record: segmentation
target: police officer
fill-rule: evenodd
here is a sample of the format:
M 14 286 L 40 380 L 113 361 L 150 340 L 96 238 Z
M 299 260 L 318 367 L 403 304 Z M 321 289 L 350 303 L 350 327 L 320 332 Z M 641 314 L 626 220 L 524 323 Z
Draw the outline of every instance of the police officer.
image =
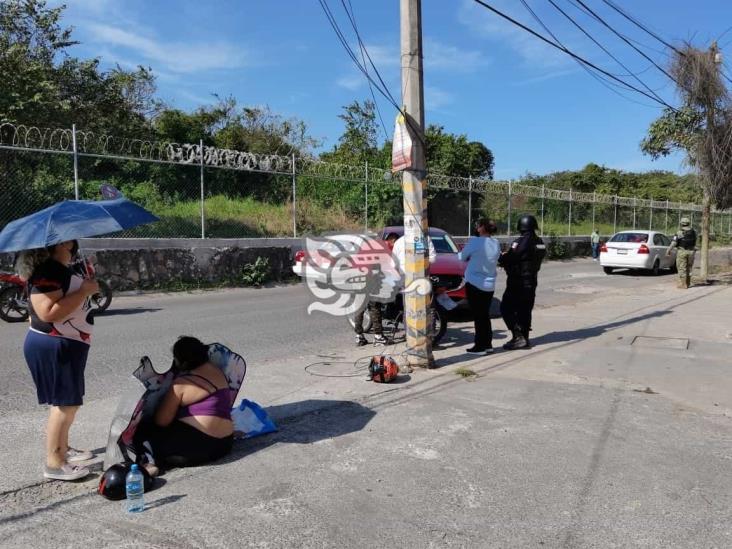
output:
M 524 215 L 518 220 L 517 229 L 520 233 L 520 237 L 513 242 L 510 247 L 499 259 L 498 264 L 506 270 L 507 276 L 507 286 L 502 299 L 501 308 L 501 313 L 507 327 L 512 333 L 512 339 L 502 347 L 507 350 L 521 349 L 530 347 L 529 339 L 535 295 L 541 263 L 546 254 L 546 247 L 542 239 L 535 234 L 538 227 L 536 217 L 529 215 Z
M 680 221 L 680 228 L 674 236 L 671 244 L 666 254 L 669 255 L 674 247 L 677 248 L 676 265 L 679 278 L 678 288 L 683 289 L 688 289 L 691 284 L 691 272 L 693 267 L 697 237 L 696 231 L 692 228 L 689 218 L 683 216 Z

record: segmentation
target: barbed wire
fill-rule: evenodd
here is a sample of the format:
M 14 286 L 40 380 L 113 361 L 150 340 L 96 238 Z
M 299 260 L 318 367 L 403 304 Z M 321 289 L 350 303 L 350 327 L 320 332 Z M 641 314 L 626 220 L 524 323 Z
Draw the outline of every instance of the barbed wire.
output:
M 309 156 L 261 154 L 204 145 L 121 137 L 70 128 L 45 128 L 5 122 L 0 124 L 0 148 L 50 153 L 109 158 L 158 163 L 167 163 L 200 166 L 202 155 L 204 167 L 283 175 L 292 175 L 346 181 L 375 183 L 384 182 L 398 184 L 401 179 L 393 176 L 390 170 L 365 164 L 359 166 L 325 162 Z M 430 188 L 446 190 L 518 196 L 581 203 L 591 203 L 618 206 L 689 211 L 702 211 L 700 204 L 675 202 L 548 188 L 511 181 L 501 181 L 428 173 L 427 180 Z M 76 140 L 76 150 L 74 150 L 74 136 Z

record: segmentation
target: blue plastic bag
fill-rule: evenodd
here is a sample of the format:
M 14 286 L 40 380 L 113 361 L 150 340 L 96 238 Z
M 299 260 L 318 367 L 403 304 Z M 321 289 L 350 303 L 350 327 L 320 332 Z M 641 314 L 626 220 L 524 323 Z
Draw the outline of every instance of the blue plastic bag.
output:
M 238 406 L 233 408 L 231 414 L 235 432 L 241 438 L 250 438 L 277 431 L 277 428 L 275 424 L 263 408 L 256 403 L 246 399 L 243 399 Z

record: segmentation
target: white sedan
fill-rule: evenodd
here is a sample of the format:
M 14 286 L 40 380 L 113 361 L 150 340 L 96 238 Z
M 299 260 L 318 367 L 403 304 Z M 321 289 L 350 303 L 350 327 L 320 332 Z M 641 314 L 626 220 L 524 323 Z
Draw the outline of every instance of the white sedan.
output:
M 617 268 L 637 269 L 649 271 L 657 275 L 661 269 L 675 270 L 676 248 L 672 249 L 671 254 L 665 255 L 671 243 L 669 237 L 662 233 L 654 231 L 637 230 L 619 232 L 612 236 L 600 249 L 600 262 L 606 274 L 610 274 Z

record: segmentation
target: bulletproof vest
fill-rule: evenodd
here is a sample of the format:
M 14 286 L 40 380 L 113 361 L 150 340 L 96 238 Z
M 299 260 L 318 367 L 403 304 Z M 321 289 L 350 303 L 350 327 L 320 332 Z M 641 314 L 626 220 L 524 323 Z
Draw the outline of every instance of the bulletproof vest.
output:
M 518 261 L 507 273 L 509 278 L 520 279 L 524 286 L 537 286 L 537 275 L 540 269 L 542 261 L 546 255 L 546 247 L 542 239 L 534 234 L 529 237 L 529 244 L 525 251 L 519 256 Z
M 695 249 L 697 238 L 696 231 L 692 228 L 682 230 L 677 238 L 677 246 L 682 249 L 691 250 Z

